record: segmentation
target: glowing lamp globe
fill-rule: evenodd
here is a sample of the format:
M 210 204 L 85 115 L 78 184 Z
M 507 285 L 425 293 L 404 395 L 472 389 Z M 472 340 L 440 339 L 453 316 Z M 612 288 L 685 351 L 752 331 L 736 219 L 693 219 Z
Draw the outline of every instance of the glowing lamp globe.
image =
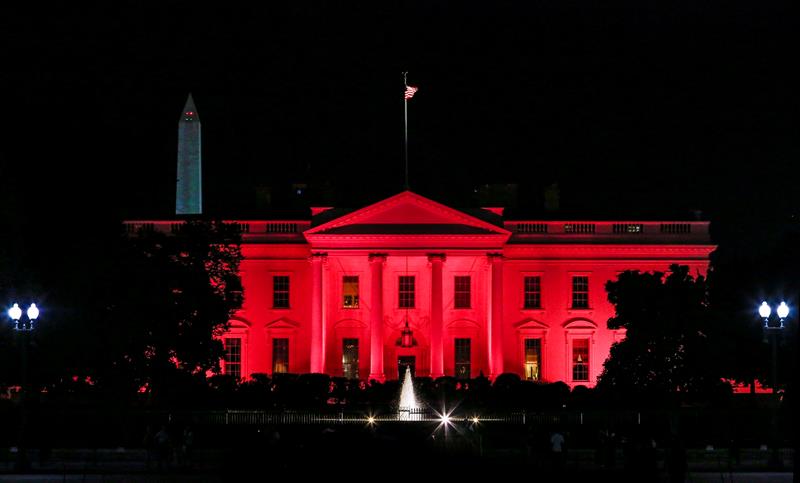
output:
M 19 307 L 17 303 L 14 303 L 12 307 L 8 310 L 8 315 L 12 320 L 17 321 L 21 318 L 22 314 L 22 310 Z
M 29 319 L 32 321 L 36 320 L 38 317 L 40 312 L 38 308 L 35 303 L 32 303 L 28 309 L 27 309 L 26 313 Z
M 788 316 L 789 312 L 790 311 L 788 305 L 784 302 L 786 301 L 782 301 L 778 307 L 777 309 L 777 313 L 780 319 L 784 319 Z
M 771 309 L 769 305 L 768 305 L 766 301 L 763 301 L 758 310 L 760 316 L 765 319 L 769 318 L 769 317 L 771 313 Z

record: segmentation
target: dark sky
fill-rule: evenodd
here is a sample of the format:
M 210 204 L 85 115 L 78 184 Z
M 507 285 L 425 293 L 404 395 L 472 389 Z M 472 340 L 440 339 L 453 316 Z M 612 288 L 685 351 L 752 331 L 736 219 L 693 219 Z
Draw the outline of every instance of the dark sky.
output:
M 420 90 L 410 104 L 411 186 L 417 192 L 458 205 L 470 204 L 474 186 L 487 183 L 518 183 L 520 212 L 539 207 L 542 187 L 557 181 L 564 208 L 588 215 L 618 211 L 656 219 L 664 213 L 698 208 L 713 217 L 792 212 L 798 206 L 798 79 L 793 74 L 797 45 L 789 2 L 595 2 L 549 0 L 518 2 L 294 2 L 214 2 L 106 2 L 0 8 L 0 163 L 5 203 L 23 218 L 65 220 L 166 216 L 173 210 L 177 121 L 188 91 L 193 92 L 203 125 L 206 208 L 210 212 L 254 213 L 258 186 L 271 186 L 278 204 L 289 183 L 308 183 L 311 201 L 356 207 L 402 189 L 402 70 Z

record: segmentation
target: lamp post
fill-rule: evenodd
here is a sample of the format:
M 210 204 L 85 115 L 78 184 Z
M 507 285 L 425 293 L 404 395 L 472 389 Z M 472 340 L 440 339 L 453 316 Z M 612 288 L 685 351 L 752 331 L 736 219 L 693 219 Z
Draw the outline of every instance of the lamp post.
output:
M 25 447 L 27 410 L 26 402 L 27 394 L 28 360 L 28 349 L 30 333 L 33 331 L 35 323 L 39 316 L 40 312 L 35 303 L 32 303 L 26 311 L 27 320 L 22 320 L 22 310 L 16 302 L 7 311 L 8 316 L 13 322 L 13 327 L 20 335 L 22 339 L 21 344 L 21 369 L 20 402 L 21 408 L 19 434 L 19 440 L 16 467 L 17 471 L 23 471 L 29 469 L 29 464 Z
M 779 321 L 778 325 L 773 324 L 770 319 L 772 312 L 772 307 L 764 300 L 758 308 L 758 313 L 764 320 L 764 324 L 763 328 L 766 334 L 770 335 L 772 347 L 771 366 L 771 374 L 773 393 L 777 393 L 777 338 L 779 334 L 785 327 L 784 321 L 789 316 L 790 309 L 784 300 L 778 306 L 776 311 Z
M 771 374 L 773 394 L 777 394 L 777 343 L 778 335 L 782 332 L 785 327 L 784 321 L 789 316 L 790 309 L 784 300 L 778 306 L 776 310 L 779 322 L 778 324 L 771 322 L 772 309 L 766 301 L 762 301 L 758 309 L 758 313 L 764 321 L 763 329 L 765 333 L 769 335 L 771 339 Z M 778 440 L 777 401 L 775 401 L 772 410 L 771 424 L 772 432 L 772 450 L 770 456 L 770 465 L 776 468 L 782 467 L 782 459 L 779 454 L 778 447 Z

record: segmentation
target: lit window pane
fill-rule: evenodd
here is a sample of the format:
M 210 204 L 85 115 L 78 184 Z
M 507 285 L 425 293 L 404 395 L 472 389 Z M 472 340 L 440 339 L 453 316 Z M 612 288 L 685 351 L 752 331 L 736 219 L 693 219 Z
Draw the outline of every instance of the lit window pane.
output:
M 536 381 L 541 380 L 542 357 L 541 350 L 541 339 L 525 339 L 525 378 L 529 380 Z
M 358 379 L 359 375 L 358 358 L 359 340 L 356 338 L 344 338 L 342 344 L 342 349 L 343 377 L 350 379 Z
M 589 339 L 574 339 L 572 347 L 572 375 L 574 381 L 589 381 Z
M 289 372 L 289 338 L 275 338 L 273 341 L 273 373 L 285 373 Z
M 455 377 L 461 379 L 469 379 L 471 376 L 471 339 L 467 338 L 456 338 L 454 342 L 455 350 Z
M 343 302 L 343 308 L 359 308 L 359 276 L 344 276 L 342 284 Z

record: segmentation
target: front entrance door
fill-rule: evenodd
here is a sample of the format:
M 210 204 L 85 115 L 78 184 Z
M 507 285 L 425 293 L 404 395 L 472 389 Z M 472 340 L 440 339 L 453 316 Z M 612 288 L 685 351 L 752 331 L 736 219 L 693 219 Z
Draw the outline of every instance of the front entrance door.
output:
M 398 372 L 399 376 L 398 379 L 402 381 L 405 376 L 407 366 L 410 370 L 412 378 L 415 376 L 415 356 L 398 356 Z

